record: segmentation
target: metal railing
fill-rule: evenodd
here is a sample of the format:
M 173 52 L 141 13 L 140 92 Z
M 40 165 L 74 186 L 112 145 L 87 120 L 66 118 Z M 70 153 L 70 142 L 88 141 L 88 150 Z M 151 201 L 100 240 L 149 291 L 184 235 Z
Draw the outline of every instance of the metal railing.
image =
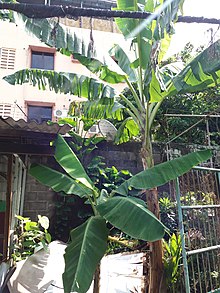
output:
M 176 195 L 178 211 L 179 227 L 182 240 L 182 255 L 183 259 L 185 292 L 188 293 L 192 292 L 196 293 L 197 292 L 201 293 L 214 292 L 220 288 L 220 196 L 219 191 L 220 173 L 220 169 L 199 167 L 196 167 L 191 173 L 183 176 L 176 181 Z

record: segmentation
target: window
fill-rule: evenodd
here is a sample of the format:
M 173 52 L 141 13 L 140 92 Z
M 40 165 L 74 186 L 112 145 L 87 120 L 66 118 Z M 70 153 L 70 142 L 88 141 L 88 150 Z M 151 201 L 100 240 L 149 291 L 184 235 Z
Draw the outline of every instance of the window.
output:
M 13 71 L 15 64 L 15 59 L 16 49 L 12 48 L 6 48 L 2 47 L 4 48 L 0 48 L 0 68 L 3 69 L 12 69 Z
M 28 121 L 36 121 L 37 123 L 41 123 L 45 121 L 52 120 L 52 106 L 38 106 L 28 105 Z
M 33 51 L 31 53 L 31 68 L 45 69 L 48 70 L 54 70 L 54 53 L 45 52 Z

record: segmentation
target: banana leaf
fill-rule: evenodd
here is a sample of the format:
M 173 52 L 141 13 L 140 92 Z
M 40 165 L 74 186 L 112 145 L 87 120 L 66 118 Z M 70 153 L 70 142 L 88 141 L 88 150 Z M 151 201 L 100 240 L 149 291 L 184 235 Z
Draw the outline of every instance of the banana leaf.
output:
M 171 84 L 166 95 L 167 96 L 172 96 L 178 94 L 197 92 L 202 91 L 210 87 L 213 87 L 220 83 L 220 40 L 218 40 L 211 45 L 190 62 L 183 70 L 172 79 Z
M 164 226 L 155 216 L 155 215 L 148 210 L 144 202 L 141 200 L 129 197 L 124 197 L 116 196 L 97 206 L 97 209 L 101 216 L 111 223 L 114 226 L 118 228 L 122 231 L 134 238 L 141 239 L 147 241 L 155 241 L 160 239 L 164 236 L 165 230 Z
M 187 172 L 193 167 L 209 159 L 212 155 L 211 150 L 204 150 L 202 151 L 194 152 L 181 157 L 155 166 L 149 169 L 143 171 L 132 177 L 119 186 L 115 191 L 115 192 L 124 196 L 128 195 L 128 190 L 133 187 L 137 189 L 149 189 L 160 186 L 172 180 L 173 180 Z
M 83 198 L 84 197 L 88 197 L 88 195 L 91 195 L 92 191 L 84 185 L 77 182 L 69 176 L 50 168 L 43 165 L 37 164 L 32 164 L 29 170 L 29 174 L 31 175 L 41 183 L 49 187 L 55 191 L 56 192 L 63 192 L 67 194 L 73 194 Z
M 91 180 L 88 176 L 84 168 L 75 154 L 61 135 L 58 135 L 57 139 L 55 141 L 55 159 L 66 172 L 67 174 L 78 182 L 80 182 L 87 187 L 92 190 L 94 190 L 94 188 L 93 184 Z
M 131 67 L 131 63 L 132 63 L 129 57 L 121 47 L 117 44 L 112 47 L 109 52 L 110 56 L 113 56 L 116 60 L 121 69 L 126 73 L 130 81 L 131 82 L 135 82 L 137 81 L 137 77 L 134 70 Z
M 65 261 L 65 271 L 63 275 L 64 291 L 67 293 L 71 292 L 86 293 L 88 290 L 92 281 L 96 268 L 99 262 L 103 256 L 107 248 L 107 243 L 108 231 L 105 220 L 98 216 L 94 217 L 90 217 L 85 223 L 71 231 L 71 241 L 68 245 L 66 249 L 64 257 Z
M 108 52 L 103 52 L 103 48 L 96 48 L 93 40 L 91 40 L 89 32 L 87 37 L 68 28 L 60 24 L 52 19 L 46 19 L 40 20 L 27 18 L 27 17 L 21 14 L 15 14 L 14 21 L 17 25 L 25 26 L 27 31 L 35 36 L 41 41 L 51 47 L 55 47 L 58 51 L 68 56 L 74 53 L 74 58 L 78 60 L 92 72 L 96 74 L 101 79 L 105 81 L 110 83 L 114 83 L 123 82 L 126 75 L 112 58 L 106 53 Z
M 122 122 L 116 134 L 115 141 L 116 144 L 119 144 L 127 142 L 133 137 L 136 137 L 139 133 L 139 127 L 135 121 L 130 117 L 128 117 Z
M 70 94 L 75 95 L 79 97 L 84 97 L 90 100 L 95 99 L 100 99 L 106 97 L 112 99 L 116 94 L 116 90 L 108 85 L 104 84 L 103 82 L 93 78 L 83 75 L 73 73 L 61 72 L 57 72 L 48 70 L 32 69 L 24 69 L 16 72 L 3 78 L 4 80 L 13 85 L 18 84 L 30 83 L 34 86 L 38 86 L 38 88 L 42 90 L 46 90 L 48 85 L 49 89 L 58 93 Z

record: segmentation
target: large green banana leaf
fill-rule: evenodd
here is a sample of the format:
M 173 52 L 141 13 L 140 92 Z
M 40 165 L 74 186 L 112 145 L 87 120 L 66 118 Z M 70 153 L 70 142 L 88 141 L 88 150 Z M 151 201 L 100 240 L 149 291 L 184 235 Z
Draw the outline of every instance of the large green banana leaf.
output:
M 94 186 L 91 180 L 88 176 L 82 165 L 79 160 L 75 154 L 61 135 L 58 135 L 57 139 L 55 141 L 55 159 L 66 172 L 69 176 L 76 180 L 76 181 L 81 183 L 92 190 L 94 190 Z
M 165 96 L 172 96 L 178 94 L 188 93 L 193 92 L 198 92 L 208 88 L 213 87 L 220 83 L 220 40 L 218 40 L 212 44 L 195 58 L 178 74 L 174 77 L 172 81 L 172 85 L 169 87 L 168 92 Z
M 207 160 L 212 156 L 211 150 L 204 150 L 202 151 L 194 152 L 173 160 L 166 162 L 162 163 L 151 168 L 143 171 L 134 176 L 119 186 L 115 191 L 117 193 L 125 196 L 128 194 L 128 190 L 132 187 L 139 189 L 148 189 L 160 186 L 172 180 L 173 180 L 187 172 L 194 166 L 198 165 L 198 164 Z
M 127 38 L 133 38 L 133 43 L 137 43 L 138 47 L 137 51 L 138 55 L 136 64 L 142 69 L 146 69 L 150 63 L 151 57 L 152 39 L 157 41 L 163 39 L 167 33 L 173 33 L 172 23 L 177 20 L 177 15 L 179 8 L 181 8 L 183 0 L 173 0 L 166 8 L 162 9 L 160 16 L 158 16 L 156 20 L 152 22 L 152 20 L 148 21 L 144 20 L 124 18 L 116 18 L 115 20 L 118 27 L 126 39 Z M 167 2 L 164 0 L 160 1 L 152 0 L 148 1 L 138 0 L 117 0 L 117 10 L 132 11 L 140 11 L 155 12 L 156 8 L 162 7 Z
M 38 86 L 38 89 L 45 90 L 48 84 L 49 89 L 54 91 L 57 93 L 71 94 L 76 96 L 88 98 L 89 100 L 105 98 L 113 98 L 116 94 L 116 90 L 110 86 L 105 84 L 99 80 L 86 76 L 73 73 L 62 72 L 58 72 L 46 70 L 34 69 L 26 69 L 17 71 L 13 74 L 4 77 L 4 80 L 13 85 L 17 84 L 30 83 L 34 86 Z
M 84 107 L 83 116 L 93 119 L 98 119 L 113 118 L 119 120 L 123 120 L 123 111 L 122 111 L 125 107 L 113 99 L 117 96 L 116 90 L 112 87 L 103 83 L 103 82 L 93 78 L 86 76 L 73 73 L 58 72 L 46 70 L 34 69 L 23 69 L 25 70 L 20 70 L 10 75 L 4 77 L 4 80 L 13 85 L 18 84 L 29 83 L 34 86 L 38 86 L 38 89 L 42 90 L 46 90 L 48 85 L 49 89 L 57 93 L 61 93 L 75 95 L 81 97 L 88 98 L 88 102 L 84 102 Z
M 110 83 L 114 83 L 123 82 L 126 75 L 112 58 L 106 53 L 108 52 L 103 52 L 103 48 L 96 48 L 94 42 L 90 38 L 89 32 L 86 39 L 85 33 L 83 37 L 79 32 L 78 34 L 66 27 L 61 25 L 57 22 L 52 19 L 46 19 L 40 20 L 27 18 L 26 16 L 19 14 L 15 14 L 14 22 L 19 25 L 21 21 L 22 26 L 24 25 L 28 32 L 33 34 L 39 39 L 50 47 L 54 47 L 62 53 L 68 55 L 74 54 L 74 58 L 77 59 L 91 71 L 99 76 L 99 78 L 105 81 Z
M 91 189 L 87 188 L 87 187 L 68 176 L 62 173 L 48 167 L 38 164 L 32 164 L 29 170 L 29 174 L 36 178 L 39 182 L 51 188 L 56 192 L 64 192 L 67 194 L 72 194 L 77 195 L 80 197 L 86 197 L 91 196 L 92 192 Z
M 202 91 L 210 87 L 214 87 L 220 83 L 220 40 L 217 40 L 215 43 L 211 44 L 208 48 L 203 51 L 196 57 L 178 73 L 173 76 L 169 76 L 166 74 L 164 74 L 164 79 L 162 83 L 153 71 L 150 87 L 150 94 L 151 102 L 158 102 L 162 101 L 165 97 L 174 96 L 178 94 L 189 93 L 197 92 Z M 160 69 L 163 71 L 163 68 Z M 162 73 L 160 76 L 162 77 Z
M 148 210 L 145 204 L 142 200 L 136 199 L 129 197 L 124 197 L 116 196 L 97 206 L 97 209 L 101 216 L 102 216 L 114 226 L 118 228 L 129 235 L 134 238 L 141 239 L 147 241 L 155 241 L 160 239 L 164 236 L 165 228 L 161 222 L 155 217 L 155 215 Z
M 107 248 L 107 243 L 108 231 L 105 220 L 98 216 L 89 218 L 84 224 L 71 231 L 71 241 L 67 247 L 64 257 L 65 259 L 65 271 L 63 275 L 64 291 L 66 293 L 75 292 L 82 293 L 86 293 L 89 288 L 91 283 L 97 266 L 99 262 L 103 256 Z

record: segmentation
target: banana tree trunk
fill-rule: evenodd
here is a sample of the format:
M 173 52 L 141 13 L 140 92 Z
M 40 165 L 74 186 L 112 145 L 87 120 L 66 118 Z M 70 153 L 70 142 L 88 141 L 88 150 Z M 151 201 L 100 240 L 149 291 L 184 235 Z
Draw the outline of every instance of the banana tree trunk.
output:
M 148 293 L 160 293 L 165 292 L 163 276 L 163 266 L 162 257 L 163 259 L 162 241 L 160 240 L 150 243 L 150 272 L 149 289 Z M 147 203 L 149 210 L 153 213 L 159 218 L 159 212 L 158 193 L 157 188 L 153 188 L 153 189 L 147 191 Z
M 162 242 L 161 240 L 152 242 L 150 244 L 150 269 L 149 284 L 149 288 L 148 293 L 160 293 L 166 291 L 164 284 L 163 271 L 163 263 L 162 261 L 163 257 Z M 160 218 L 160 213 L 157 188 L 153 188 L 146 191 L 146 200 L 148 208 L 157 218 Z M 146 139 L 142 146 L 141 152 L 141 156 L 144 170 L 153 167 L 154 163 L 153 156 L 152 147 L 150 139 Z

